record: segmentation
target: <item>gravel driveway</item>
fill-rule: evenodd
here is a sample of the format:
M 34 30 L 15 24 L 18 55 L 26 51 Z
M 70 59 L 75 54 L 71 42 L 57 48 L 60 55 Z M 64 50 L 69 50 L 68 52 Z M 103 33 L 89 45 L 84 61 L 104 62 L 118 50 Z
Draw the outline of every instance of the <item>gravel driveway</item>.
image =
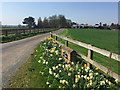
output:
M 50 37 L 50 34 L 48 33 L 44 34 L 35 36 L 20 40 L 7 43 L 2 44 L 2 48 L 1 52 L 2 51 L 0 55 L 0 59 L 2 55 L 2 60 L 0 60 L 0 63 L 1 63 L 2 63 L 2 66 L 1 65 L 1 64 L 0 65 L 0 67 L 2 67 L 2 84 L 2 86 L 3 84 L 6 88 L 12 76 L 16 71 L 17 70 L 18 70 L 25 60 L 27 60 L 30 55 L 31 53 L 32 55 L 32 53 L 36 47 L 41 41 L 42 40 L 46 37 L 46 38 Z M 64 30 L 65 29 L 60 29 L 60 30 L 53 32 L 57 34 L 58 33 Z M 0 84 L 1 86 L 1 82 Z

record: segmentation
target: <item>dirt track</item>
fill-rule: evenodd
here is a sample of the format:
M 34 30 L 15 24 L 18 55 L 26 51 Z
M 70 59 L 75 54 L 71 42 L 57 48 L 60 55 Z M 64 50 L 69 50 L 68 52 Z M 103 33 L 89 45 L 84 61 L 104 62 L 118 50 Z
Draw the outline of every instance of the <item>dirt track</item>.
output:
M 48 33 L 44 34 L 36 36 L 35 36 L 20 40 L 7 43 L 3 44 L 2 45 L 2 62 L 1 61 L 0 63 L 2 63 L 2 86 L 3 85 L 7 86 L 9 83 L 9 81 L 12 76 L 19 68 L 23 63 L 26 59 L 27 61 L 27 59 L 34 50 L 36 47 L 41 41 L 42 40 L 46 37 L 46 38 L 50 37 L 50 34 Z M 53 32 L 56 33 L 56 34 L 64 30 L 63 29 Z

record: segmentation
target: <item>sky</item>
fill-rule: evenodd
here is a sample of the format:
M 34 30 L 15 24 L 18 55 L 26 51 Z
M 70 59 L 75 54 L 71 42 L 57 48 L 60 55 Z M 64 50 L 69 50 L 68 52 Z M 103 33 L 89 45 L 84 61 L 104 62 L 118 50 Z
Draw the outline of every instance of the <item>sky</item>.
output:
M 2 21 L 2 25 L 15 25 L 22 24 L 23 19 L 28 17 L 31 16 L 35 18 L 36 24 L 38 19 L 40 16 L 43 20 L 44 17 L 48 17 L 56 14 L 57 15 L 61 14 L 65 16 L 67 19 L 71 19 L 71 20 L 80 24 L 82 23 L 86 24 L 86 23 L 90 25 L 94 25 L 94 24 L 102 22 L 102 23 L 106 23 L 110 25 L 112 23 L 118 23 L 118 2 L 3 2 L 1 3 L 2 7 L 2 12 L 1 12 L 2 17 L 0 17 L 0 21 Z

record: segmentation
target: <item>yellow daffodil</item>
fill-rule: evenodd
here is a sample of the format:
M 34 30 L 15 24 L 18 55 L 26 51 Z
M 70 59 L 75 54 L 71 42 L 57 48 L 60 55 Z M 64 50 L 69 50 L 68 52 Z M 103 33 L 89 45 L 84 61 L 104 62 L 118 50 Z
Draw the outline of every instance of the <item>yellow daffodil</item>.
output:
M 95 69 L 98 70 L 98 67 Z
M 35 51 L 38 52 L 38 50 Z
M 47 39 L 50 40 L 51 40 L 51 36 L 50 38 Z
M 84 64 L 84 67 L 87 68 L 87 66 L 88 65 Z
M 118 79 L 117 79 L 115 81 L 118 85 Z
M 61 88 L 61 86 L 58 87 Z
M 76 71 L 78 68 L 78 64 L 76 64 Z
M 68 76 L 71 76 L 71 73 L 68 73 Z
M 55 50 L 55 48 L 52 48 L 52 50 Z
M 75 84 L 73 84 L 73 87 L 75 87 Z

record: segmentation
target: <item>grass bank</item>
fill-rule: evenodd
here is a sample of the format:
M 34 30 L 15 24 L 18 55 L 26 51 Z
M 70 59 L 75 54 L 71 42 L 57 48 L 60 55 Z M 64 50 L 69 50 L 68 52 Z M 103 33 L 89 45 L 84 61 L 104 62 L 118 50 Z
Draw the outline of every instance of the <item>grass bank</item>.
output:
M 33 36 L 42 34 L 47 33 L 49 32 L 59 30 L 57 29 L 51 29 L 47 31 L 41 31 L 37 32 L 39 31 L 34 32 L 34 31 L 30 33 L 29 32 L 25 34 L 24 33 L 16 34 L 10 34 L 7 36 L 4 35 L 2 36 L 0 41 L 2 42 L 0 43 L 4 43 L 18 40 L 23 39 L 28 37 L 32 37 Z
M 114 80 L 114 79 L 107 77 L 106 77 L 101 73 L 97 72 L 100 70 L 98 68 L 94 67 L 90 69 L 87 67 L 85 61 L 80 58 L 77 59 L 77 62 L 72 62 L 68 63 L 63 60 L 61 54 L 61 46 L 59 45 L 54 41 L 49 38 L 50 39 L 41 42 L 35 50 L 33 54 L 31 56 L 24 64 L 20 69 L 15 77 L 11 80 L 10 87 L 11 88 L 72 88 L 70 89 L 75 88 L 117 88 L 117 81 Z

